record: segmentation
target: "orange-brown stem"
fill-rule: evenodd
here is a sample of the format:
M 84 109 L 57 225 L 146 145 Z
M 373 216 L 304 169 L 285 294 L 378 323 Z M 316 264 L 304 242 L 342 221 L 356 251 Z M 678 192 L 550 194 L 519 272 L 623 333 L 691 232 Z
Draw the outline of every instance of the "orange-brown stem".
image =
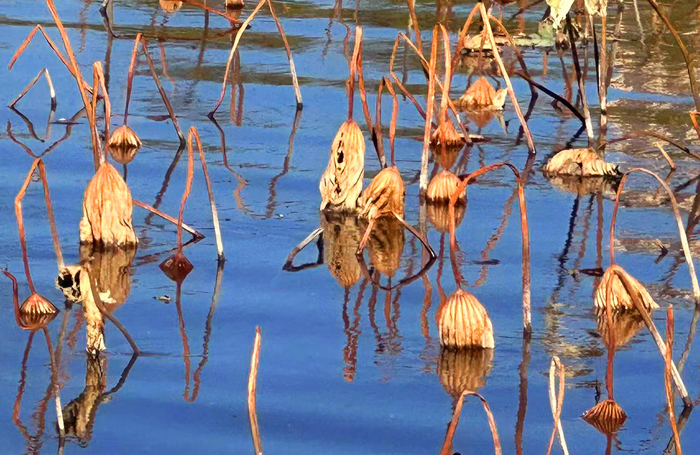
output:
M 672 430 L 677 455 L 682 455 L 682 452 L 678 427 L 676 420 L 675 413 L 674 396 L 671 381 L 671 366 L 673 362 L 674 323 L 673 305 L 669 305 L 667 312 L 666 335 L 666 352 L 665 361 L 664 378 L 666 397 L 669 414 L 669 419 Z
M 434 106 L 435 86 L 434 82 L 436 78 L 435 76 L 437 59 L 437 49 L 439 37 L 437 24 L 433 29 L 432 38 L 429 71 L 428 91 L 426 105 L 427 112 L 426 112 L 424 129 L 423 146 L 421 157 L 421 166 L 419 188 L 420 194 L 424 195 L 427 189 L 428 183 L 428 170 L 429 148 L 431 139 L 432 119 Z
M 32 164 L 23 184 L 15 198 L 15 212 L 17 220 L 24 267 L 26 277 L 32 294 L 36 293 L 29 266 L 26 241 L 22 209 L 22 200 L 26 193 L 28 187 L 31 182 L 31 178 L 40 161 L 39 159 L 35 159 Z
M 191 191 L 193 176 L 193 151 L 191 145 L 187 148 L 188 152 L 188 165 L 185 188 L 182 198 L 178 216 L 177 238 L 178 248 L 177 254 L 182 253 L 182 229 L 184 212 L 187 200 Z
M 293 58 L 289 44 L 285 33 L 281 23 L 274 10 L 272 0 L 268 0 L 268 7 L 282 39 L 290 66 L 290 71 L 294 88 L 297 105 L 297 109 L 301 109 L 303 106 L 303 101 L 299 86 L 298 79 Z
M 22 327 L 20 316 L 20 308 L 18 294 L 18 284 L 16 279 L 13 274 L 6 270 L 3 270 L 4 275 L 12 281 L 13 291 L 13 307 L 16 324 L 20 327 Z
M 177 226 L 179 223 L 177 219 L 158 209 L 135 199 L 133 199 L 133 205 L 140 207 Z M 183 222 L 182 225 L 182 229 L 186 231 L 192 235 L 194 239 L 199 240 L 204 238 L 205 236 L 200 232 L 187 224 Z
M 414 0 L 407 0 L 407 4 L 411 21 L 414 29 L 415 38 L 418 46 L 422 51 L 423 48 L 423 44 L 420 30 L 417 17 L 415 10 Z
M 461 414 L 464 399 L 468 396 L 476 396 L 481 402 L 488 419 L 489 425 L 492 435 L 494 450 L 496 455 L 501 455 L 502 451 L 498 434 L 496 423 L 488 402 L 478 393 L 470 391 L 465 391 L 457 400 L 454 409 L 453 415 L 441 450 L 440 455 L 452 455 L 452 445 L 454 437 L 459 421 Z
M 257 416 L 256 405 L 257 376 L 260 356 L 261 338 L 261 331 L 260 327 L 256 326 L 256 332 L 251 360 L 250 371 L 249 375 L 247 400 L 251 432 L 254 448 L 256 454 L 262 454 L 262 446 Z
M 123 123 L 125 125 L 127 125 L 129 107 L 133 82 L 134 70 L 136 65 L 138 53 L 138 48 L 142 35 L 141 33 L 138 33 L 135 38 L 128 72 L 127 83 L 127 87 L 125 107 Z
M 362 27 L 358 26 L 355 29 L 355 40 L 354 47 L 349 69 L 350 73 L 347 86 L 348 104 L 348 121 L 353 121 L 354 96 L 355 80 L 362 40 Z

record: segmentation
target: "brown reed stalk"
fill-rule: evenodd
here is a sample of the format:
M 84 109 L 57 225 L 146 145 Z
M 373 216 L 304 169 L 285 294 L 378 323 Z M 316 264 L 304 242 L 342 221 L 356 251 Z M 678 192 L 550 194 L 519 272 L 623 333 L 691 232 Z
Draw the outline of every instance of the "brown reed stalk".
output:
M 498 51 L 497 45 L 490 25 L 489 16 L 483 4 L 480 1 L 479 5 L 481 16 L 491 44 L 494 56 L 498 64 L 507 87 L 507 90 L 517 116 L 523 129 L 527 141 L 530 154 L 536 154 L 536 149 L 527 122 L 524 118 L 518 102 L 509 77 L 507 71 Z
M 248 384 L 248 388 L 247 399 L 249 418 L 254 449 L 256 455 L 262 455 L 262 444 L 260 436 L 260 431 L 257 418 L 256 399 L 257 376 L 260 356 L 261 336 L 261 330 L 259 326 L 256 326 L 256 332 L 251 360 Z
M 450 240 L 450 247 L 455 278 L 459 286 L 462 280 L 456 266 L 455 254 L 458 249 L 455 233 L 455 205 L 461 194 L 466 191 L 467 185 L 475 178 L 493 170 L 504 166 L 510 169 L 513 173 L 518 184 L 518 191 L 519 207 L 521 218 L 522 269 L 523 315 L 523 326 L 524 334 L 530 333 L 532 329 L 531 324 L 531 278 L 530 255 L 530 241 L 526 203 L 524 193 L 524 184 L 519 172 L 513 165 L 507 162 L 500 162 L 483 167 L 467 175 L 450 197 L 448 209 Z
M 225 260 L 222 238 L 220 229 L 219 220 L 212 187 L 200 138 L 197 130 L 195 126 L 192 126 L 189 131 L 188 136 L 188 155 L 192 155 L 192 138 L 194 138 L 197 144 L 200 160 L 205 180 L 212 213 L 212 218 L 215 232 L 218 260 L 221 262 Z
M 435 86 L 434 82 L 436 78 L 437 50 L 439 37 L 438 32 L 437 24 L 433 29 L 431 47 L 428 88 L 425 123 L 424 129 L 423 146 L 421 157 L 421 168 L 419 186 L 419 192 L 423 197 L 427 189 L 428 181 L 428 172 L 429 150 L 431 139 L 432 119 L 435 99 Z M 394 81 L 398 81 L 397 77 Z
M 677 455 L 682 455 L 682 452 L 678 427 L 676 422 L 675 413 L 674 396 L 671 381 L 672 371 L 671 366 L 673 362 L 674 323 L 673 305 L 669 305 L 667 312 L 666 331 L 666 350 L 665 361 L 664 378 L 666 397 L 669 413 L 669 419 L 672 430 Z
M 683 222 L 681 218 L 679 208 L 673 192 L 666 182 L 653 172 L 643 168 L 632 168 L 623 175 L 619 183 L 612 215 L 610 229 L 610 254 L 611 264 L 615 264 L 614 253 L 614 245 L 615 229 L 617 214 L 619 207 L 619 201 L 626 181 L 630 174 L 637 172 L 643 173 L 654 177 L 667 193 L 671 203 L 677 225 L 686 262 L 688 266 L 691 281 L 693 290 L 693 294 L 696 305 L 700 305 L 700 288 L 694 266 L 693 260 Z
M 158 209 L 135 199 L 132 199 L 133 205 L 140 207 L 169 222 L 177 226 L 179 223 L 177 219 Z M 184 230 L 191 234 L 195 240 L 200 240 L 206 237 L 203 234 L 194 228 L 183 222 L 181 225 L 183 230 Z
M 564 454 L 568 455 L 568 449 L 564 435 L 563 428 L 561 424 L 561 415 L 563 404 L 565 388 L 565 369 L 558 356 L 553 356 L 550 364 L 549 377 L 549 393 L 550 405 L 554 420 L 554 424 L 547 451 L 547 455 L 550 455 L 554 444 L 555 438 L 558 433 L 561 446 Z M 557 396 L 555 399 L 555 376 L 557 368 L 559 371 L 559 387 Z
M 33 80 L 28 83 L 18 96 L 9 103 L 7 107 L 14 107 L 34 86 L 38 81 L 42 75 L 44 76 L 48 86 L 51 100 L 51 109 L 54 110 L 56 109 L 57 103 L 55 90 L 49 72 L 47 68 L 42 68 L 33 79 Z
M 125 107 L 123 125 L 127 125 L 129 107 L 131 96 L 135 66 L 136 64 L 138 52 L 138 46 L 142 37 L 142 33 L 138 33 L 135 38 L 128 72 L 127 83 L 127 87 Z
M 185 138 L 182 132 L 178 121 L 171 104 L 156 72 L 154 65 L 147 48 L 147 41 L 142 38 L 141 40 L 142 48 L 152 76 L 165 106 L 181 143 L 185 144 Z
M 416 0 L 407 0 L 407 4 L 411 21 L 413 26 L 416 42 L 421 51 L 423 50 L 423 44 L 420 30 L 417 17 L 415 10 L 415 6 L 414 1 Z
M 273 8 L 272 0 L 268 0 L 268 6 L 272 17 L 276 24 L 279 33 L 282 38 L 290 67 L 297 105 L 297 110 L 302 109 L 303 107 L 303 101 L 299 86 L 298 79 L 292 54 L 290 46 L 283 28 L 280 21 Z
M 97 282 L 91 267 L 88 264 L 88 272 L 90 283 L 90 291 L 93 295 L 95 303 L 101 314 L 113 324 L 123 335 L 131 347 L 134 355 L 137 356 L 141 353 L 136 343 L 125 327 L 118 320 L 104 305 L 100 296 Z
M 461 414 L 464 399 L 468 396 L 476 396 L 481 402 L 487 417 L 492 436 L 494 447 L 494 451 L 496 455 L 502 455 L 502 451 L 495 419 L 488 403 L 483 396 L 476 392 L 470 391 L 464 391 L 456 401 L 452 418 L 441 450 L 440 455 L 452 455 L 452 444 Z
M 584 120 L 588 137 L 588 144 L 590 148 L 594 142 L 594 135 L 585 89 L 585 82 L 582 75 L 576 47 L 576 42 L 573 33 L 571 21 L 568 13 L 566 16 L 567 25 L 569 33 L 569 37 L 571 44 L 572 56 L 574 63 L 578 85 L 581 96 Z

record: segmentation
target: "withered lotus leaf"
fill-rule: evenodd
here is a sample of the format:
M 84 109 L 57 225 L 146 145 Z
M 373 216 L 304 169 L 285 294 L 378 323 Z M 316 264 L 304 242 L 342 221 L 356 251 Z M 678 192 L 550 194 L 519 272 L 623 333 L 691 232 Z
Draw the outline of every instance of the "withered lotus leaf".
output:
M 614 270 L 608 268 L 605 272 L 595 293 L 594 304 L 597 311 L 605 311 L 606 305 L 606 296 L 610 287 L 610 304 L 613 311 L 631 311 L 636 312 L 636 310 L 631 296 Z M 655 310 L 659 307 L 645 288 L 640 282 L 623 270 L 620 273 L 625 273 L 641 297 L 642 302 L 647 311 Z
M 544 168 L 544 172 L 549 174 L 570 175 L 575 175 L 584 177 L 595 176 L 619 176 L 620 172 L 616 164 L 608 163 L 599 156 L 594 150 L 586 148 L 581 148 L 577 149 L 569 149 L 560 151 L 548 161 Z
M 460 184 L 460 179 L 453 173 L 447 170 L 443 170 L 430 180 L 426 193 L 426 197 L 428 201 L 440 201 L 444 202 L 449 201 L 450 198 Z M 459 197 L 460 202 L 464 200 L 467 194 L 463 193 Z
M 437 317 L 438 330 L 441 345 L 445 347 L 458 348 L 474 347 L 479 348 L 494 348 L 494 340 L 492 322 L 486 310 L 476 297 L 461 289 L 457 289 L 438 310 Z
M 585 421 L 593 426 L 599 431 L 604 434 L 609 435 L 616 433 L 626 420 L 627 416 L 623 409 L 612 399 L 608 399 L 598 404 L 586 412 L 581 416 Z
M 320 210 L 333 209 L 344 211 L 355 211 L 358 205 L 358 199 L 362 192 L 364 169 L 365 141 L 362 132 L 356 122 L 350 120 L 342 124 L 334 139 L 331 149 L 331 154 L 328 165 L 321 178 L 319 186 L 322 200 Z
M 136 245 L 138 241 L 133 228 L 132 219 L 132 198 L 128 186 L 119 173 L 112 165 L 105 161 L 95 174 L 85 190 L 83 201 L 83 215 L 80 225 L 80 243 L 88 243 L 101 244 L 105 246 L 123 246 Z
M 383 214 L 392 212 L 402 217 L 404 212 L 405 187 L 401 176 L 397 167 L 393 166 L 381 170 L 374 178 L 370 184 L 365 190 L 360 202 L 361 215 L 369 219 L 375 218 Z
M 473 108 L 475 109 L 486 108 L 498 110 L 502 110 L 505 103 L 507 92 L 504 88 L 497 91 L 494 88 L 486 78 L 482 76 L 474 82 L 458 100 L 458 104 L 464 108 Z

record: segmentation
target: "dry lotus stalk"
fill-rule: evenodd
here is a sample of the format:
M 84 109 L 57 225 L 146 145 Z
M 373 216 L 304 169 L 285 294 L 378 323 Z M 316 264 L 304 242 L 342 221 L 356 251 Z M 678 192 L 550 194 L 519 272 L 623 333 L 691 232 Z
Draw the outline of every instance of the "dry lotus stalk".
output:
M 443 170 L 430 180 L 426 193 L 426 197 L 428 201 L 435 202 L 448 202 L 451 196 L 459 186 L 461 180 L 454 174 L 447 170 Z M 459 197 L 459 201 L 465 201 L 466 194 L 462 193 Z
M 445 347 L 456 348 L 465 348 L 469 347 L 482 348 L 494 348 L 494 340 L 492 324 L 489 316 L 486 310 L 476 297 L 461 289 L 457 289 L 438 310 L 437 319 L 439 336 L 441 345 Z
M 321 226 L 323 230 L 323 243 L 324 261 L 332 275 L 342 287 L 351 287 L 358 281 L 362 274 L 361 268 L 355 254 L 361 239 L 360 229 L 357 217 L 353 214 L 331 214 L 327 212 L 321 215 Z
M 166 13 L 173 13 L 177 11 L 181 8 L 183 3 L 182 1 L 166 0 L 159 0 L 159 4 L 161 9 Z
M 130 191 L 126 183 L 118 172 L 112 165 L 105 161 L 99 168 L 85 190 L 83 202 L 83 215 L 80 225 L 80 243 L 89 243 L 107 246 L 125 246 L 136 245 L 138 241 L 132 225 L 132 199 Z
M 394 216 L 388 216 L 377 219 L 369 238 L 368 244 L 369 254 L 372 263 L 377 271 L 385 276 L 392 277 L 399 268 L 404 247 L 405 240 L 403 224 Z
M 468 349 L 455 349 L 441 348 L 437 365 L 437 371 L 440 382 L 447 393 L 455 399 L 459 398 L 465 391 L 476 391 L 485 386 L 485 379 L 491 372 L 493 360 L 493 350 L 476 348 Z
M 142 144 L 141 141 L 133 130 L 126 125 L 122 125 L 115 130 L 109 140 L 109 150 L 114 160 L 121 164 L 128 164 L 133 160 Z
M 606 307 L 606 294 L 610 287 L 610 303 L 613 311 L 631 311 L 636 312 L 632 298 L 615 271 L 609 267 L 604 274 L 596 291 L 594 301 L 596 311 L 600 312 L 604 312 Z M 651 311 L 659 307 L 642 284 L 626 272 L 620 268 L 621 273 L 624 273 L 638 292 L 647 311 Z
M 322 199 L 320 210 L 333 209 L 352 211 L 356 210 L 362 190 L 364 170 L 365 141 L 362 132 L 356 122 L 349 120 L 342 124 L 334 139 L 331 149 L 331 154 L 328 165 L 321 178 L 319 187 Z
M 581 416 L 586 422 L 590 424 L 603 434 L 610 435 L 616 433 L 626 420 L 627 416 L 623 409 L 612 399 L 608 399 L 598 404 L 586 412 Z
M 583 148 L 578 149 L 569 149 L 560 151 L 548 161 L 544 168 L 544 172 L 549 174 L 570 175 L 575 175 L 584 177 L 595 176 L 620 176 L 618 166 L 604 161 L 596 152 L 591 149 Z
M 494 88 L 486 78 L 482 76 L 470 86 L 458 101 L 459 105 L 464 108 L 472 108 L 481 109 L 486 108 L 498 110 L 502 110 L 506 99 L 507 93 L 507 89 L 501 89 L 497 91 Z
M 392 212 L 402 217 L 404 212 L 405 187 L 401 176 L 397 167 L 393 166 L 381 170 L 374 178 L 370 184 L 365 190 L 360 202 L 361 215 L 369 219 L 373 219 L 385 214 Z
M 449 225 L 450 221 L 449 216 L 449 205 L 444 202 L 427 202 L 427 217 L 439 233 L 449 233 Z M 459 203 L 454 206 L 455 218 L 455 225 L 459 226 L 464 217 L 466 210 L 466 204 Z

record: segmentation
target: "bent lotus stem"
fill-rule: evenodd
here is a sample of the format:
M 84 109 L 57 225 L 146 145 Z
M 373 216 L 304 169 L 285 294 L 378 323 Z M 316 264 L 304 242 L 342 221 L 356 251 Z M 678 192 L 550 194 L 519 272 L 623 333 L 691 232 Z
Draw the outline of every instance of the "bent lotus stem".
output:
M 485 398 L 477 392 L 469 391 L 464 391 L 456 402 L 454 409 L 453 416 L 449 425 L 445 440 L 441 450 L 440 455 L 451 455 L 454 436 L 458 425 L 461 414 L 464 399 L 468 396 L 475 396 L 480 400 L 486 414 L 491 432 L 494 446 L 494 451 L 495 455 L 502 455 L 502 451 L 497 428 L 495 420 L 489 405 Z
M 421 157 L 421 166 L 419 186 L 419 193 L 424 197 L 428 184 L 428 171 L 429 151 L 431 135 L 433 110 L 435 99 L 435 78 L 437 58 L 438 32 L 437 24 L 433 29 L 429 69 L 428 94 L 427 93 L 425 124 L 424 128 L 423 147 Z M 400 87 L 400 81 L 394 76 Z
M 564 455 L 569 454 L 561 422 L 561 415 L 563 404 L 565 388 L 565 369 L 558 356 L 553 356 L 550 364 L 549 377 L 549 394 L 550 406 L 554 420 L 554 424 L 547 451 L 547 455 L 550 455 L 553 447 L 555 438 L 558 432 L 559 439 Z M 555 398 L 555 376 L 557 368 L 559 371 L 559 387 L 557 396 Z
M 423 50 L 423 44 L 420 30 L 417 17 L 415 10 L 415 6 L 414 1 L 416 0 L 407 0 L 407 4 L 409 12 L 410 20 L 413 26 L 416 42 L 421 51 Z
M 654 177 L 666 192 L 670 200 L 679 232 L 679 234 L 692 285 L 695 304 L 700 306 L 700 288 L 695 270 L 694 264 L 683 222 L 681 218 L 679 208 L 673 192 L 666 182 L 655 173 L 643 168 L 632 168 L 622 176 L 618 188 L 612 215 L 610 229 L 610 254 L 611 264 L 615 264 L 614 249 L 615 230 L 617 214 L 619 207 L 619 201 L 626 182 L 629 175 L 636 172 L 640 172 Z
M 524 184 L 519 172 L 513 165 L 507 162 L 500 162 L 483 167 L 466 176 L 450 197 L 448 209 L 450 240 L 450 247 L 453 270 L 458 286 L 461 286 L 462 279 L 456 263 L 455 255 L 458 248 L 456 243 L 455 228 L 456 223 L 455 216 L 455 205 L 461 194 L 466 192 L 466 186 L 475 178 L 500 167 L 507 167 L 512 171 L 518 184 L 518 196 L 521 221 L 522 266 L 523 320 L 523 329 L 525 333 L 531 333 L 531 285 L 529 228 L 528 227 L 526 203 L 524 193 Z
M 585 82 L 582 75 L 576 47 L 576 41 L 574 40 L 572 25 L 569 17 L 567 13 L 566 19 L 569 32 L 569 38 L 571 43 L 572 55 L 576 72 L 577 81 L 582 101 L 584 121 L 588 137 L 589 146 L 592 146 L 594 139 L 594 135 L 585 89 Z
M 603 142 L 598 146 L 597 150 L 600 150 L 607 145 L 638 138 L 648 137 L 657 139 L 665 142 L 675 147 L 696 159 L 700 161 L 700 154 L 692 150 L 684 144 L 672 138 L 656 132 L 648 131 L 636 131 L 622 137 Z
M 212 187 L 200 138 L 197 130 L 194 126 L 190 128 L 188 136 L 188 154 L 190 157 L 193 153 L 192 138 L 196 141 L 206 185 L 212 213 L 212 219 L 214 227 L 217 249 L 218 261 L 225 261 L 222 238 L 220 229 L 219 220 Z
M 261 330 L 259 326 L 256 326 L 256 333 L 254 341 L 254 345 L 252 353 L 247 392 L 247 399 L 249 418 L 254 449 L 256 455 L 262 455 L 262 445 L 260 435 L 260 431 L 257 418 L 256 399 L 257 375 L 260 355 L 261 337 Z
M 350 73 L 347 86 L 348 106 L 348 121 L 353 121 L 354 100 L 355 80 L 358 64 L 358 60 L 361 50 L 361 46 L 363 31 L 362 27 L 357 26 L 355 30 L 355 41 L 352 56 L 349 67 Z
M 523 72 L 517 71 L 516 70 L 515 74 L 521 77 L 533 87 L 538 89 L 556 100 L 556 101 L 561 103 L 565 106 L 581 121 L 584 126 L 586 126 L 586 119 L 579 111 L 576 107 L 563 97 L 552 91 L 543 85 L 538 83 L 534 80 L 528 75 Z
M 673 362 L 672 358 L 674 337 L 674 320 L 673 305 L 669 305 L 667 312 L 666 335 L 666 350 L 664 376 L 664 380 L 666 397 L 669 414 L 669 419 L 672 430 L 677 455 L 682 455 L 682 452 L 678 427 L 675 416 L 674 396 L 671 381 L 672 370 L 671 366 Z
M 42 68 L 37 74 L 32 81 L 30 81 L 27 85 L 17 97 L 8 104 L 9 107 L 14 107 L 34 86 L 38 81 L 42 75 L 45 77 L 49 90 L 51 101 L 51 111 L 55 110 L 57 105 L 55 89 L 54 88 L 48 69 Z
M 463 26 L 460 30 L 457 41 L 453 58 L 452 63 L 453 73 L 461 54 L 461 52 L 464 47 L 464 41 L 472 22 L 475 15 L 479 10 L 478 2 L 472 9 L 469 14 Z
M 102 67 L 101 62 L 97 61 L 93 63 L 93 90 L 91 107 L 92 111 L 92 117 L 95 123 L 93 130 L 97 144 L 100 144 L 100 141 L 97 129 L 96 122 L 97 117 L 96 113 L 99 90 L 102 89 L 104 103 L 105 117 L 105 131 L 104 135 L 105 139 L 105 145 L 101 153 L 98 154 L 98 159 L 95 163 L 95 171 L 106 161 L 106 155 L 110 134 L 111 105 L 105 83 L 105 79 Z
M 360 96 L 364 115 L 367 127 L 373 140 L 378 156 L 382 168 L 386 167 L 386 161 L 383 153 L 379 153 L 378 145 L 374 139 L 376 135 L 371 118 L 365 89 L 363 65 L 363 53 L 362 44 L 360 40 L 356 68 L 358 79 L 358 83 L 360 91 Z
M 178 226 L 178 219 L 177 219 L 158 209 L 135 199 L 132 199 L 133 205 L 140 207 L 161 218 L 177 226 Z M 191 234 L 195 240 L 200 240 L 206 237 L 200 232 L 187 224 L 183 222 L 181 225 L 183 230 L 184 230 Z
M 3 270 L 3 274 L 12 281 L 13 291 L 13 306 L 15 321 L 18 327 L 23 327 L 21 320 L 20 308 L 18 294 L 18 284 L 16 279 L 13 274 L 12 274 L 7 270 Z
M 127 81 L 127 88 L 124 114 L 123 125 L 127 125 L 129 107 L 131 96 L 132 87 L 133 83 L 134 71 L 137 59 L 138 51 L 139 44 L 142 37 L 142 33 L 138 33 L 135 38 L 131 58 L 128 74 Z
M 507 90 L 517 116 L 520 122 L 526 137 L 530 154 L 536 154 L 536 149 L 527 122 L 524 118 L 518 102 L 505 66 L 500 56 L 490 24 L 489 16 L 482 2 L 480 2 L 479 5 L 481 16 L 491 44 L 494 56 L 498 64 L 507 87 Z
M 190 141 L 188 148 L 188 164 L 185 187 L 181 201 L 181 203 L 178 215 L 177 238 L 177 254 L 181 254 L 183 245 L 182 242 L 182 229 L 184 212 L 187 200 L 191 191 L 193 176 L 193 169 L 194 165 L 193 160 L 193 152 Z
M 280 21 L 273 8 L 272 0 L 267 0 L 268 7 L 282 39 L 290 66 L 290 71 L 292 78 L 295 94 L 297 106 L 297 110 L 302 109 L 303 107 L 303 101 L 299 86 L 297 75 L 293 58 L 289 44 L 285 33 Z
M 392 97 L 392 115 L 390 127 L 390 160 L 391 166 L 395 166 L 394 146 L 398 107 L 398 103 L 394 89 L 389 79 L 383 76 L 377 89 L 375 120 L 375 124 L 373 130 L 373 138 L 378 155 L 380 163 L 382 169 L 386 167 L 386 161 L 384 153 L 382 132 L 381 115 L 381 109 L 383 88 L 386 87 Z
M 668 352 L 664 341 L 644 305 L 640 294 L 637 288 L 628 275 L 620 266 L 613 264 L 609 269 L 613 271 L 621 281 L 626 290 L 630 295 L 635 306 L 644 321 L 654 340 L 661 355 L 665 359 Z M 679 394 L 683 402 L 686 407 L 692 407 L 693 403 L 688 394 L 686 387 L 674 362 L 672 362 L 670 366 L 673 379 Z

